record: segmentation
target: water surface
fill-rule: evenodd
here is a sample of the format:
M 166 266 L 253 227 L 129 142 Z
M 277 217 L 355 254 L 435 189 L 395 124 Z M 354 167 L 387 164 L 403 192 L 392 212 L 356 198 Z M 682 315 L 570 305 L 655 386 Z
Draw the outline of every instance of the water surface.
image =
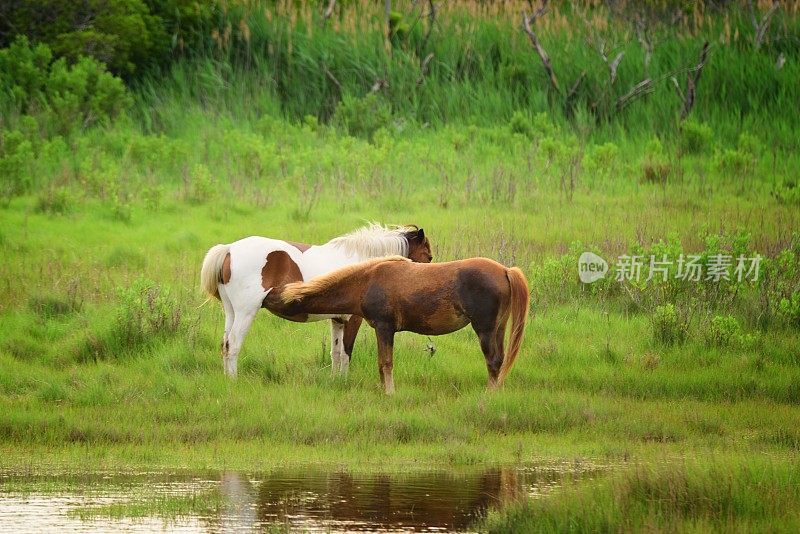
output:
M 570 479 L 591 476 L 603 468 L 584 462 L 518 467 L 367 473 L 317 467 L 274 470 L 266 473 L 216 472 L 87 473 L 79 475 L 44 475 L 32 473 L 0 473 L 0 529 L 7 531 L 71 532 L 104 531 L 150 532 L 156 530 L 207 532 L 283 530 L 309 532 L 468 532 L 489 509 L 501 507 L 522 498 L 546 495 Z

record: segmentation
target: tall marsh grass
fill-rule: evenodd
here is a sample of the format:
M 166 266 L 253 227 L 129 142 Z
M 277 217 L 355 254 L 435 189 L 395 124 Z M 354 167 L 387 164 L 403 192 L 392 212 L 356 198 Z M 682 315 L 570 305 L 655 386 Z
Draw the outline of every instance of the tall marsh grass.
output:
M 608 138 L 620 131 L 676 136 L 688 71 L 694 68 L 704 41 L 712 43 L 710 57 L 699 82 L 694 117 L 711 125 L 716 135 L 728 140 L 735 139 L 742 128 L 752 129 L 784 145 L 795 146 L 794 125 L 783 112 L 793 108 L 800 97 L 798 51 L 800 19 L 796 2 L 783 3 L 772 20 L 763 46 L 756 48 L 751 40 L 755 30 L 745 1 L 722 7 L 700 2 L 678 8 L 668 3 L 643 5 L 635 3 L 558 2 L 536 22 L 536 29 L 560 80 L 560 94 L 553 94 L 540 61 L 520 27 L 523 12 L 531 10 L 526 1 L 492 3 L 465 1 L 437 4 L 435 23 L 430 29 L 427 8 L 424 2 L 395 2 L 392 8 L 408 29 L 386 45 L 382 8 L 377 2 L 342 2 L 327 22 L 313 4 L 230 2 L 202 32 L 209 38 L 172 66 L 165 79 L 180 99 L 209 102 L 245 117 L 276 110 L 295 121 L 309 115 L 328 123 L 342 106 L 346 111 L 367 94 L 386 103 L 396 120 L 411 120 L 421 124 L 461 123 L 490 124 L 509 120 L 517 111 L 529 116 L 546 111 L 582 130 Z M 616 112 L 613 103 L 647 77 L 654 82 L 651 93 Z M 165 80 L 154 79 L 141 82 L 140 93 L 150 96 Z M 623 53 L 612 85 L 609 80 L 608 61 Z M 156 110 L 140 109 L 152 126 L 162 122 Z M 565 105 L 566 94 L 580 77 L 581 81 Z

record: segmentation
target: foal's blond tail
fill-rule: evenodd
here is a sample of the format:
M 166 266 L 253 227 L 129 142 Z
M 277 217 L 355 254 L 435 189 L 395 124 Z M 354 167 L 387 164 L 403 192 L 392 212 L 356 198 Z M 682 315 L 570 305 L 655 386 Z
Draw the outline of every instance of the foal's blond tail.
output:
M 210 248 L 205 257 L 201 269 L 200 280 L 202 289 L 211 297 L 219 299 L 218 285 L 221 281 L 221 272 L 224 260 L 230 249 L 230 245 L 223 244 L 219 244 Z
M 527 319 L 530 301 L 530 294 L 527 281 L 522 271 L 518 267 L 507 268 L 506 275 L 510 283 L 511 293 L 511 330 L 509 338 L 509 343 L 498 377 L 498 385 L 501 385 L 514 363 L 521 346 Z

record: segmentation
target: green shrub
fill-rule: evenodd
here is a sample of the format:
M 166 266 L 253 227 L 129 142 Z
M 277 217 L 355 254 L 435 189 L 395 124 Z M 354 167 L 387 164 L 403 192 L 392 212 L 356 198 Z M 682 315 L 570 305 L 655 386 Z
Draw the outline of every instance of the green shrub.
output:
M 116 194 L 111 199 L 111 215 L 113 219 L 121 222 L 128 223 L 132 220 L 132 206 L 130 200 L 126 194 Z
M 528 271 L 528 277 L 533 301 L 535 305 L 543 308 L 551 304 L 568 302 L 576 296 L 579 289 L 579 282 L 577 278 L 577 256 L 566 254 L 559 257 L 549 257 L 540 262 L 530 264 Z
M 771 193 L 777 202 L 784 205 L 793 206 L 800 206 L 800 186 L 793 182 L 790 181 L 784 184 L 775 185 Z
M 657 306 L 651 318 L 651 322 L 655 341 L 664 345 L 671 345 L 681 343 L 687 338 L 688 332 L 688 323 L 680 317 L 674 305 L 670 303 L 661 306 Z
M 37 199 L 36 210 L 42 213 L 53 215 L 62 215 L 71 211 L 74 200 L 72 195 L 68 188 L 64 187 L 51 187 L 44 190 L 39 194 Z
M 781 299 L 779 306 L 780 312 L 792 326 L 800 328 L 800 291 L 794 291 L 790 297 Z
M 585 162 L 585 166 L 586 170 L 604 177 L 608 177 L 614 174 L 616 169 L 619 158 L 619 147 L 611 141 L 600 145 L 594 145 L 587 149 L 587 154 Z
M 33 144 L 18 130 L 0 132 L 0 197 L 7 198 L 26 192 L 32 184 L 32 167 L 35 157 Z
M 744 333 L 739 321 L 734 317 L 730 315 L 716 315 L 711 320 L 706 336 L 708 344 L 719 347 L 735 347 L 748 348 L 752 346 L 755 340 L 752 335 Z
M 0 18 L 0 47 L 9 44 L 17 32 L 22 32 L 33 40 L 44 43 L 58 56 L 74 61 L 83 56 L 90 56 L 95 60 L 106 64 L 111 71 L 119 75 L 131 75 L 140 69 L 158 64 L 168 52 L 170 40 L 164 28 L 164 21 L 153 13 L 143 0 L 85 0 L 78 2 L 67 2 L 59 0 L 18 0 L 11 3 Z
M 729 177 L 740 177 L 748 175 L 754 166 L 755 160 L 753 155 L 737 148 L 738 149 L 726 149 L 718 152 L 714 155 L 713 162 L 714 167 L 723 175 Z
M 699 153 L 703 152 L 710 146 L 713 136 L 712 130 L 708 125 L 691 120 L 687 120 L 681 126 L 679 140 L 679 149 L 681 153 Z
M 381 96 L 371 93 L 362 98 L 347 96 L 337 105 L 333 119 L 335 125 L 352 136 L 372 140 L 375 133 L 381 128 L 387 128 L 391 121 L 391 107 Z
M 176 333 L 181 325 L 182 309 L 171 293 L 152 281 L 144 278 L 139 278 L 128 287 L 117 288 L 117 294 L 119 299 L 112 336 L 117 343 L 122 347 L 144 342 L 153 337 L 171 335 Z
M 126 109 L 131 103 L 131 97 L 120 79 L 107 72 L 104 65 L 91 58 L 81 57 L 71 66 L 63 58 L 52 62 L 52 53 L 45 45 L 39 44 L 32 48 L 25 37 L 20 36 L 8 48 L 0 50 L 0 71 L 12 75 L 0 77 L 0 107 L 13 111 L 20 115 L 29 114 L 40 118 L 40 122 L 46 131 L 65 134 L 76 128 L 83 128 L 107 121 Z
M 199 163 L 193 167 L 191 172 L 185 176 L 186 198 L 190 203 L 200 204 L 204 203 L 213 198 L 216 190 L 216 185 L 210 171 L 206 165 Z
M 759 139 L 755 136 L 746 132 L 742 132 L 739 136 L 737 146 L 738 150 L 745 154 L 748 154 L 753 157 L 758 157 L 761 153 L 763 148 Z
M 651 183 L 665 184 L 668 181 L 672 173 L 672 166 L 669 161 L 664 152 L 663 146 L 658 138 L 653 138 L 647 145 L 641 166 L 644 180 Z
M 142 190 L 141 194 L 145 207 L 149 210 L 154 212 L 159 210 L 161 206 L 161 201 L 163 194 L 163 190 L 160 186 L 154 185 L 156 186 L 147 186 Z
M 514 133 L 523 135 L 530 139 L 534 139 L 534 129 L 528 118 L 520 111 L 515 111 L 509 122 L 510 130 Z
M 405 19 L 402 13 L 397 11 L 391 11 L 389 18 L 389 35 L 393 46 L 402 46 L 407 44 L 413 27 Z

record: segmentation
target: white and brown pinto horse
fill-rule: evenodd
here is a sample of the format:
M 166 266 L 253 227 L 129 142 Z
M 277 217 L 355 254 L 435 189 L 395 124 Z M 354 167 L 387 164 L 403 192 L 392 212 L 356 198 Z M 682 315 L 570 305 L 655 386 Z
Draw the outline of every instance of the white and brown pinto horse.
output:
M 268 289 L 294 282 L 308 281 L 337 269 L 375 257 L 399 255 L 416 262 L 430 262 L 432 258 L 430 244 L 423 231 L 415 226 L 387 227 L 372 223 L 365 227 L 334 239 L 323 245 L 310 245 L 256 236 L 248 237 L 230 244 L 218 244 L 207 252 L 201 268 L 201 285 L 205 292 L 221 301 L 225 312 L 225 327 L 222 342 L 222 354 L 225 373 L 233 378 L 237 373 L 237 359 L 246 336 L 258 311 L 262 306 Z M 348 318 L 330 314 L 302 314 L 288 319 L 301 322 L 331 319 L 331 348 L 332 370 L 334 374 L 347 372 L 354 342 L 362 319 L 356 316 Z
M 486 258 L 476 258 L 433 264 L 412 263 L 406 258 L 397 256 L 392 258 L 380 258 L 349 266 L 307 282 L 292 283 L 269 291 L 264 304 L 270 311 L 287 318 L 316 313 L 362 316 L 376 330 L 380 373 L 385 392 L 391 394 L 394 389 L 392 374 L 393 364 L 393 339 L 396 332 L 407 331 L 430 335 L 448 334 L 471 324 L 479 339 L 489 375 L 488 388 L 499 387 L 511 368 L 521 347 L 529 308 L 530 296 L 527 280 L 519 267 L 508 268 L 497 262 Z M 504 337 L 509 318 L 511 322 L 508 351 L 504 350 Z

